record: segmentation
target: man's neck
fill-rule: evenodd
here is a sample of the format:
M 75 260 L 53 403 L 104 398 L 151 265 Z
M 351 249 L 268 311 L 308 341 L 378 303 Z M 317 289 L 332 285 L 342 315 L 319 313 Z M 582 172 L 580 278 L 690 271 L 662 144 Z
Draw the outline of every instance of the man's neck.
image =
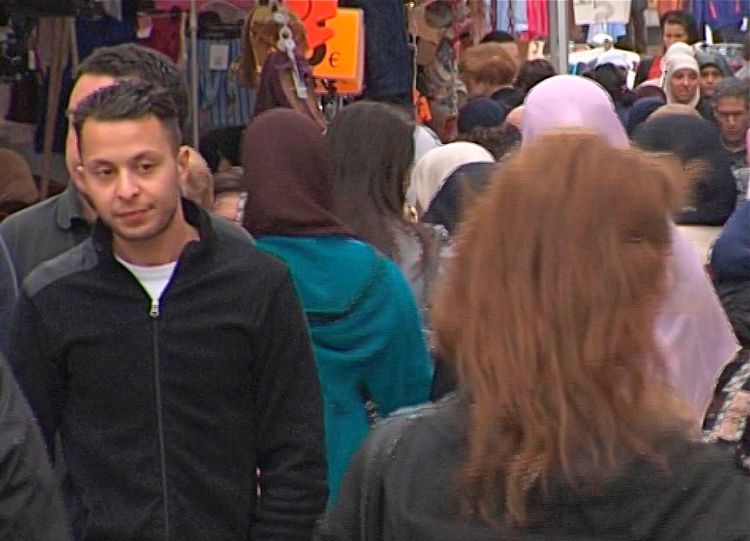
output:
M 154 238 L 145 240 L 135 241 L 128 240 L 114 235 L 113 240 L 113 251 L 117 256 L 131 264 L 141 266 L 156 266 L 176 262 L 180 257 L 186 245 L 200 239 L 198 230 L 185 220 L 181 210 L 178 209 L 179 216 L 175 216 L 174 222 L 161 234 Z
M 741 151 L 746 151 L 746 143 L 745 139 L 734 142 L 727 142 L 722 136 L 720 139 L 723 146 L 727 150 L 732 153 L 737 153 Z

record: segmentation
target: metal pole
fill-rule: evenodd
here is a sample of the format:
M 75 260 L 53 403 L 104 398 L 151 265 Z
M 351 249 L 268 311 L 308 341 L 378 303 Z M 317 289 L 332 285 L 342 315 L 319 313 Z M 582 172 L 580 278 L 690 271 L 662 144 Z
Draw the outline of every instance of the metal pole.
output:
M 197 28 L 197 4 L 196 0 L 191 0 L 189 25 L 190 29 L 191 74 L 191 106 L 192 134 L 191 143 L 197 150 L 199 143 L 199 116 L 198 83 L 199 77 L 198 71 Z
M 559 74 L 566 74 L 568 71 L 568 19 L 566 0 L 548 0 L 549 6 L 550 48 L 551 61 Z

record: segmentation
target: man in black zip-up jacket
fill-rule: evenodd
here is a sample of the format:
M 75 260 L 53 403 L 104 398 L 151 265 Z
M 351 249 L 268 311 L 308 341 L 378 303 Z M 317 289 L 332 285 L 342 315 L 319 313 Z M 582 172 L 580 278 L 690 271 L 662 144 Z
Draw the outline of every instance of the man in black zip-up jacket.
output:
M 11 348 L 18 378 L 36 414 L 51 451 L 59 431 L 67 470 L 63 488 L 76 540 L 309 540 L 315 520 L 326 506 L 325 467 L 320 391 L 306 325 L 288 272 L 282 263 L 256 250 L 247 235 L 180 198 L 179 181 L 187 173 L 187 155 L 179 149 L 179 131 L 170 97 L 147 84 L 125 82 L 96 91 L 74 113 L 82 159 L 75 178 L 79 191 L 90 200 L 100 217 L 89 240 L 37 268 L 24 282 L 15 314 Z

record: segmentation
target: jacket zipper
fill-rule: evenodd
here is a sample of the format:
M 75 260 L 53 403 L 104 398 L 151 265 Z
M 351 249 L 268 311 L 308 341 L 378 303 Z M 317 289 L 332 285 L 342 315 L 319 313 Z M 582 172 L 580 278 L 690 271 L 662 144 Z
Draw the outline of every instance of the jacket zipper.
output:
M 160 363 L 158 333 L 158 319 L 160 315 L 160 310 L 159 299 L 153 299 L 150 307 L 149 314 L 152 320 L 154 376 L 156 407 L 159 445 L 163 502 L 164 524 L 165 535 L 164 539 L 168 541 L 170 537 L 169 502 L 167 485 L 166 462 L 166 455 L 163 418 L 163 408 L 160 379 Z

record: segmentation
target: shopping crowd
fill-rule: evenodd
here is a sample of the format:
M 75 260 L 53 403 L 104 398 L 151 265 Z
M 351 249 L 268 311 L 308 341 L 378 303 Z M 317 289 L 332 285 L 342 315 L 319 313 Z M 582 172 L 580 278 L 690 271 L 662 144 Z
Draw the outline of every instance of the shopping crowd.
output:
M 750 204 L 747 200 L 750 100 L 747 68 L 733 75 L 720 57 L 698 49 L 690 16 L 672 11 L 663 17 L 664 53 L 642 64 L 633 90 L 627 87 L 627 67 L 615 51 L 601 56 L 583 76 L 558 75 L 544 59 L 521 62 L 513 39 L 498 32 L 460 52 L 459 71 L 466 89 L 453 134 L 443 142 L 406 107 L 358 100 L 338 111 L 322 133 L 318 119 L 292 108 L 272 108 L 255 116 L 242 134 L 240 147 L 208 164 L 197 150 L 183 145 L 189 103 L 182 75 L 166 56 L 133 43 L 97 49 L 78 66 L 70 99 L 65 158 L 70 180 L 62 193 L 35 204 L 27 166 L 9 153 L 0 173 L 22 198 L 0 225 L 0 537 L 21 540 L 474 540 L 507 539 L 750 540 Z M 706 262 L 693 243 L 690 226 L 723 226 Z

